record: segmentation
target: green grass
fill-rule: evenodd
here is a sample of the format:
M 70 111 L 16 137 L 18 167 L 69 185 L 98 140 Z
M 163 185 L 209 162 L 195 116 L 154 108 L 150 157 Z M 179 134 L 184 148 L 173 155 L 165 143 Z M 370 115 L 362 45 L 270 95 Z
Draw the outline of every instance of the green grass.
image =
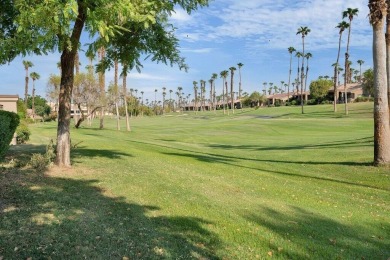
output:
M 388 259 L 390 255 L 390 168 L 372 166 L 373 156 L 373 134 L 372 103 L 350 104 L 350 115 L 346 117 L 340 104 L 338 113 L 332 113 L 332 106 L 307 106 L 303 116 L 299 107 L 286 107 L 238 111 L 232 116 L 223 115 L 222 111 L 176 114 L 150 118 L 131 119 L 132 132 L 115 131 L 116 122 L 106 118 L 106 129 L 98 130 L 98 122 L 71 132 L 72 143 L 77 145 L 72 152 L 73 169 L 61 171 L 53 167 L 45 173 L 35 173 L 27 167 L 15 168 L 5 165 L 0 176 L 0 257 L 18 259 L 26 258 L 119 259 L 125 256 L 131 259 L 262 259 L 271 257 L 282 259 Z M 27 158 L 30 152 L 42 151 L 51 138 L 55 139 L 56 127 L 54 123 L 35 124 L 31 128 L 33 133 L 30 145 L 12 148 L 8 158 Z

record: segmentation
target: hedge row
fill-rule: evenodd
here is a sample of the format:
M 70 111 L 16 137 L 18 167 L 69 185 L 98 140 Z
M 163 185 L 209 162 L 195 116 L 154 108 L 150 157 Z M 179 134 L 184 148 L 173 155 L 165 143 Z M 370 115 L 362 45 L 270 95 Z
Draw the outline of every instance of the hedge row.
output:
M 19 117 L 16 113 L 0 110 L 0 158 L 1 160 L 4 156 L 9 147 L 10 142 L 11 142 L 16 129 L 19 124 Z

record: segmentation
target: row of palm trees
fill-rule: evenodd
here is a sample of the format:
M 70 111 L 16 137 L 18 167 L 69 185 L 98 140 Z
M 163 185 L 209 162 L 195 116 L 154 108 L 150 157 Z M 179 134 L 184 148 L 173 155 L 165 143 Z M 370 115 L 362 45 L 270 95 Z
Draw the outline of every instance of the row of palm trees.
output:
M 29 68 L 33 67 L 34 66 L 32 62 L 24 59 L 23 64 L 26 73 L 25 78 L 25 98 L 24 100 L 26 108 L 27 106 L 28 97 L 29 81 L 29 77 L 33 80 L 32 97 L 32 112 L 33 120 L 35 117 L 35 81 L 40 79 L 40 75 L 36 72 L 31 72 L 29 75 Z

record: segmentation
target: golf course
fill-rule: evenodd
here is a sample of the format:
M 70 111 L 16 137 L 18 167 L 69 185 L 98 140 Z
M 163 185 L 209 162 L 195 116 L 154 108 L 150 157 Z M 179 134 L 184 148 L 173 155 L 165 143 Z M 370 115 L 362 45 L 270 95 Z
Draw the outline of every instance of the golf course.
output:
M 104 129 L 99 130 L 98 118 L 89 127 L 85 122 L 80 129 L 71 128 L 71 168 L 60 168 L 53 166 L 38 170 L 31 167 L 29 161 L 33 153 L 44 153 L 51 139 L 56 140 L 57 122 L 29 124 L 32 134 L 29 143 L 11 147 L 1 169 L 0 180 L 0 259 L 257 259 L 389 259 L 390 252 L 390 168 L 373 166 L 373 103 L 350 103 L 349 115 L 345 117 L 342 104 L 334 114 L 332 105 L 305 106 L 305 113 L 301 114 L 301 107 L 283 107 L 237 110 L 229 115 L 220 110 L 216 111 L 172 113 L 153 117 L 133 117 L 130 121 L 132 132 L 125 131 L 125 120 L 121 120 L 121 131 L 116 131 L 116 120 L 106 116 Z

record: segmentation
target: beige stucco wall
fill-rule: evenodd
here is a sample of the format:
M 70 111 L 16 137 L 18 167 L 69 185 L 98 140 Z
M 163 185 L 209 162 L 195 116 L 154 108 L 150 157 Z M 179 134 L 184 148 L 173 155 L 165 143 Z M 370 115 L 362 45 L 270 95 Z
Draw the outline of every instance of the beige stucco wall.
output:
M 2 110 L 8 111 L 12 112 L 17 113 L 17 104 L 18 96 L 14 95 L 0 95 L 0 107 L 3 106 Z

